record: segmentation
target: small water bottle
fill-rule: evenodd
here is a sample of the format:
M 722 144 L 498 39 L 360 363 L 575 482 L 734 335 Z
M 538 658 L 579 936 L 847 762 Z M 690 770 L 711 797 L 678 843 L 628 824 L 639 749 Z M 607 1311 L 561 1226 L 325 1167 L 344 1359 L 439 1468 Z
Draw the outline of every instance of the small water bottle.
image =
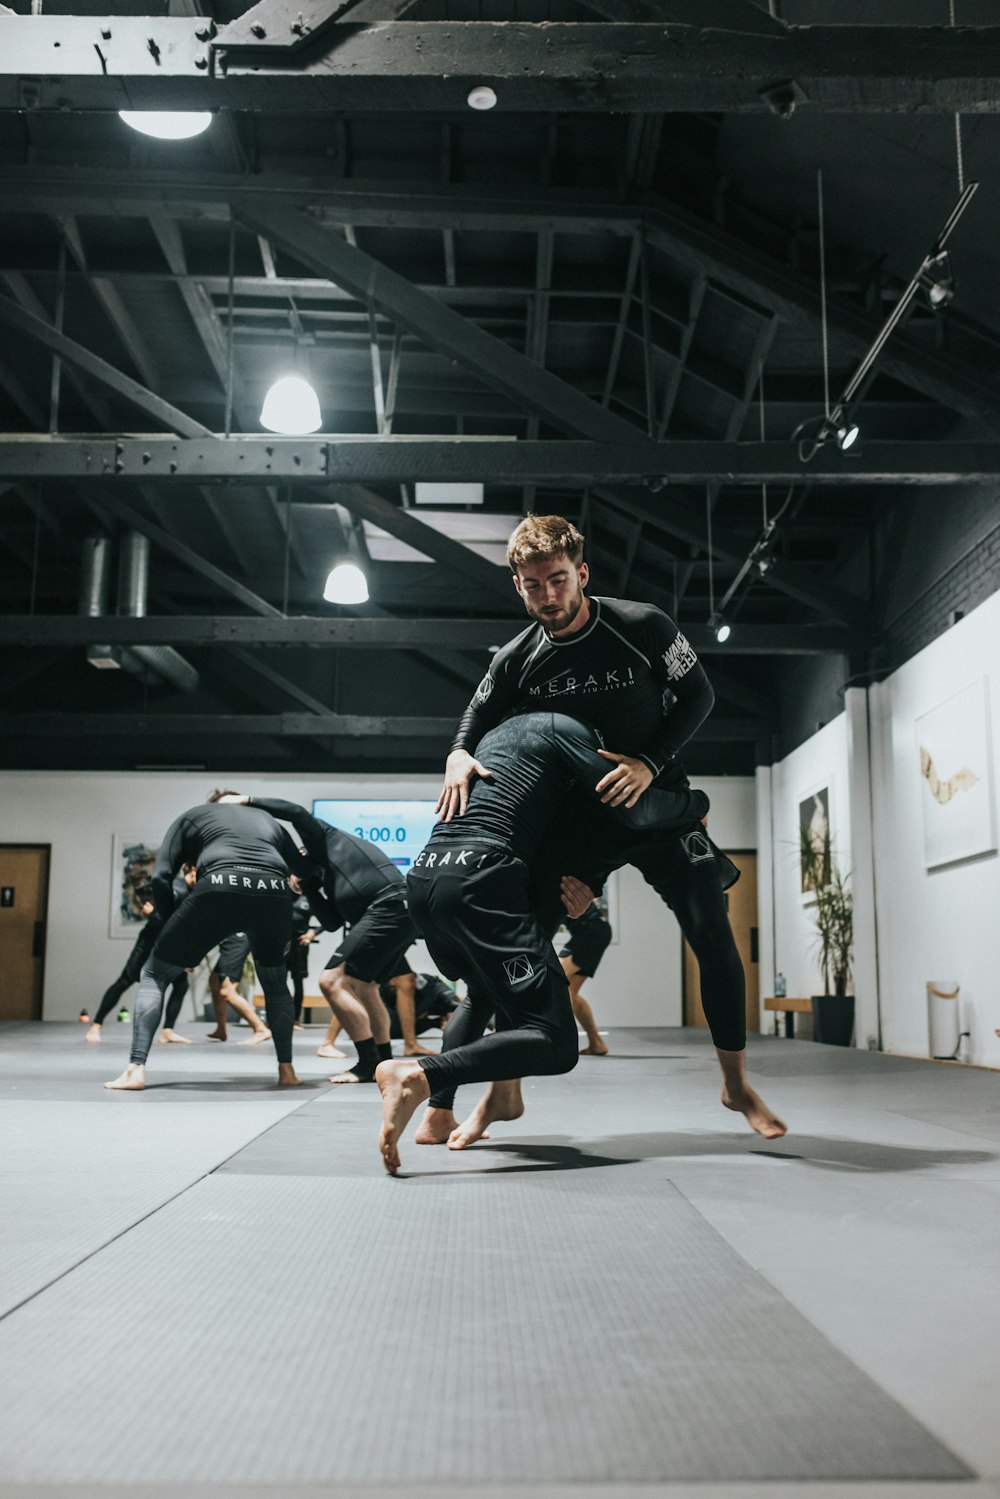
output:
M 122 1007 L 117 1014 L 117 1021 L 120 1023 L 127 1023 L 131 1018 L 130 1013 L 127 1008 Z
M 785 976 L 780 972 L 776 974 L 774 982 L 774 993 L 776 998 L 784 998 L 787 994 L 787 985 Z

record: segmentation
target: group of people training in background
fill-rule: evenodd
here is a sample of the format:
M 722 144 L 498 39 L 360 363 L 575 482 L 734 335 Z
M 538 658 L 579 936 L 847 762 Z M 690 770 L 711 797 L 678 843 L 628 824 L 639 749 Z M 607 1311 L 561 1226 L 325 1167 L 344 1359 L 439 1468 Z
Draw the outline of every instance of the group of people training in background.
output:
M 745 977 L 727 917 L 725 893 L 739 873 L 705 831 L 709 798 L 689 785 L 678 754 L 711 711 L 715 695 L 690 644 L 669 617 L 652 605 L 588 596 L 583 535 L 559 516 L 528 516 L 514 530 L 507 549 L 514 585 L 532 621 L 528 628 L 498 651 L 458 726 L 430 840 L 406 878 L 378 847 L 325 823 L 294 802 L 223 791 L 178 817 L 163 839 L 151 880 L 156 926 L 141 957 L 130 1063 L 109 1089 L 142 1090 L 145 1064 L 169 991 L 211 949 L 238 932 L 254 957 L 282 1087 L 298 1085 L 291 1054 L 296 1005 L 288 989 L 286 957 L 293 939 L 293 893 L 326 931 L 343 933 L 318 982 L 335 1016 L 323 1055 L 335 1055 L 336 1028 L 342 1025 L 358 1052 L 354 1066 L 330 1079 L 336 1085 L 376 1082 L 384 1100 L 379 1149 L 388 1172 L 399 1171 L 399 1140 L 420 1103 L 428 1103 L 414 1139 L 461 1149 L 481 1138 L 492 1123 L 522 1115 L 521 1078 L 570 1072 L 580 1056 L 574 1010 L 584 1023 L 591 1055 L 605 1049 L 578 989 L 607 944 L 591 902 L 615 868 L 633 865 L 674 913 L 699 963 L 703 1006 L 723 1074 L 722 1102 L 766 1138 L 785 1134 L 785 1126 L 750 1086 L 745 1071 Z M 404 954 L 419 934 L 441 974 L 466 983 L 468 994 L 447 1018 L 441 1053 L 429 1053 L 416 1042 L 415 993 Z M 466 1083 L 488 1083 L 485 1095 L 462 1125 L 454 1114 L 456 1089 Z M 390 1017 L 379 986 L 390 986 L 408 1054 L 392 1058 Z M 578 921 L 562 964 L 551 941 L 567 914 Z

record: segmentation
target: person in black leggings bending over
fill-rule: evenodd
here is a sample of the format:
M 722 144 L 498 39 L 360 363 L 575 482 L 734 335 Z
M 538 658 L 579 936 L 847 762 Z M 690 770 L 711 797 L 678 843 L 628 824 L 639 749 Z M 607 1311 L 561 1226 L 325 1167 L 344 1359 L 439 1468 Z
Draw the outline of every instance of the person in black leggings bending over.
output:
M 290 869 L 305 877 L 313 871 L 286 831 L 266 813 L 251 808 L 220 804 L 220 798 L 238 794 L 215 791 L 207 803 L 187 810 L 170 826 L 160 848 L 151 881 L 157 910 L 165 922 L 142 972 L 134 1014 L 132 1054 L 127 1069 L 104 1087 L 137 1092 L 145 1086 L 144 1067 L 162 1009 L 165 988 L 181 969 L 194 967 L 208 951 L 236 930 L 247 934 L 267 1002 L 268 1020 L 277 1057 L 279 1085 L 298 1085 L 292 1062 L 293 1005 L 286 983 L 285 957 L 291 933 L 291 894 L 287 885 Z M 196 886 L 180 908 L 174 910 L 172 878 L 183 863 L 197 867 Z
M 593 723 L 617 749 L 605 756 L 612 763 L 595 788 L 607 805 L 635 807 L 651 788 L 683 788 L 688 782 L 677 755 L 711 711 L 715 696 L 692 647 L 673 621 L 655 606 L 586 595 L 589 572 L 583 558 L 584 538 L 572 523 L 559 516 L 527 516 L 512 534 L 507 549 L 514 585 L 534 623 L 498 652 L 459 725 L 438 807 L 446 821 L 465 814 L 471 783 L 485 769 L 472 753 L 484 734 L 507 714 L 550 705 Z M 727 916 L 724 893 L 727 864 L 702 829 L 681 838 L 671 835 L 644 839 L 634 850 L 621 849 L 604 871 L 626 861 L 636 867 L 674 913 L 699 962 L 703 1003 L 723 1075 L 722 1104 L 744 1115 L 751 1128 L 770 1139 L 784 1134 L 787 1128 L 748 1084 L 745 1067 L 745 976 Z M 459 1148 L 476 1136 L 454 1139 L 455 1120 L 445 1096 L 425 1116 L 417 1139 L 422 1143 L 447 1142 Z M 459 1011 L 445 1045 L 462 1033 Z M 563 868 L 586 879 L 586 870 Z
M 152 950 L 164 922 L 155 909 L 151 885 L 136 891 L 146 919 L 119 977 L 106 991 L 84 1038 L 87 1043 L 100 1043 L 103 1023 L 128 989 L 139 982 L 142 969 Z M 181 972 L 171 986 L 164 1014 L 164 1024 L 160 1039 L 165 1042 L 191 1044 L 174 1029 L 184 999 L 188 991 L 188 974 Z M 192 866 L 174 878 L 173 885 L 175 906 L 187 896 L 195 881 L 195 871 Z
M 566 979 L 550 941 L 532 913 L 528 871 L 569 782 L 592 787 L 603 768 L 601 738 L 594 728 L 561 714 L 541 712 L 514 717 L 487 734 L 478 749 L 489 772 L 472 787 L 466 813 L 459 822 L 439 822 L 406 880 L 411 911 L 435 964 L 449 979 L 463 978 L 487 996 L 496 1014 L 496 1032 L 433 1056 L 381 1062 L 375 1076 L 384 1097 L 380 1145 L 386 1169 L 393 1174 L 399 1169 L 398 1139 L 415 1109 L 438 1088 L 454 1088 L 461 1084 L 569 1072 L 578 1060 L 577 1034 Z M 636 835 L 648 828 L 691 828 L 709 807 L 704 793 L 684 789 L 649 793 L 636 808 L 609 808 L 604 815 L 629 826 Z
M 328 1081 L 335 1084 L 373 1083 L 378 1060 L 391 1056 L 390 1020 L 377 986 L 398 970 L 399 960 L 417 936 L 407 909 L 405 883 L 400 870 L 377 846 L 322 821 L 296 803 L 256 796 L 245 799 L 251 808 L 260 808 L 293 826 L 311 862 L 319 869 L 319 877 L 301 882 L 314 914 L 327 931 L 347 929 L 319 977 L 320 990 L 357 1049 L 357 1061 L 351 1068 L 333 1075 Z M 323 1048 L 319 1054 L 329 1055 L 332 1049 Z

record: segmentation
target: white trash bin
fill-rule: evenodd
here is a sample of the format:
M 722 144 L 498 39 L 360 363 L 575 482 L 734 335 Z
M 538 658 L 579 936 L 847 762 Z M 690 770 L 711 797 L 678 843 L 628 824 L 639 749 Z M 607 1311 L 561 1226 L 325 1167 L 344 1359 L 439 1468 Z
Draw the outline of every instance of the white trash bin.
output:
M 959 985 L 953 981 L 927 981 L 927 998 L 930 1056 L 936 1059 L 954 1059 L 957 1055 L 960 1040 Z

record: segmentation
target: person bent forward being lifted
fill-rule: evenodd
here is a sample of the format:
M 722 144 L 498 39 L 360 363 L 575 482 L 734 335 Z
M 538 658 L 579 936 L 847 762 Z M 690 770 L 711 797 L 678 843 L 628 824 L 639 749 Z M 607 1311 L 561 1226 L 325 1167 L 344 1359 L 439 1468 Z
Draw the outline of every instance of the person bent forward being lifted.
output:
M 409 908 L 437 967 L 450 979 L 461 978 L 487 996 L 496 1014 L 496 1032 L 430 1057 L 382 1061 L 374 1075 L 383 1095 L 383 1122 L 380 1145 L 386 1169 L 393 1175 L 399 1170 L 398 1141 L 416 1107 L 436 1089 L 465 1083 L 569 1072 L 578 1060 L 577 1035 L 566 978 L 548 938 L 532 914 L 529 892 L 529 866 L 570 782 L 592 787 L 603 766 L 600 735 L 591 727 L 561 714 L 531 713 L 508 720 L 486 736 L 479 749 L 490 773 L 474 784 L 461 822 L 438 822 L 407 880 Z M 691 828 L 709 807 L 705 794 L 687 789 L 650 793 L 636 809 L 621 807 L 603 814 L 635 830 Z

